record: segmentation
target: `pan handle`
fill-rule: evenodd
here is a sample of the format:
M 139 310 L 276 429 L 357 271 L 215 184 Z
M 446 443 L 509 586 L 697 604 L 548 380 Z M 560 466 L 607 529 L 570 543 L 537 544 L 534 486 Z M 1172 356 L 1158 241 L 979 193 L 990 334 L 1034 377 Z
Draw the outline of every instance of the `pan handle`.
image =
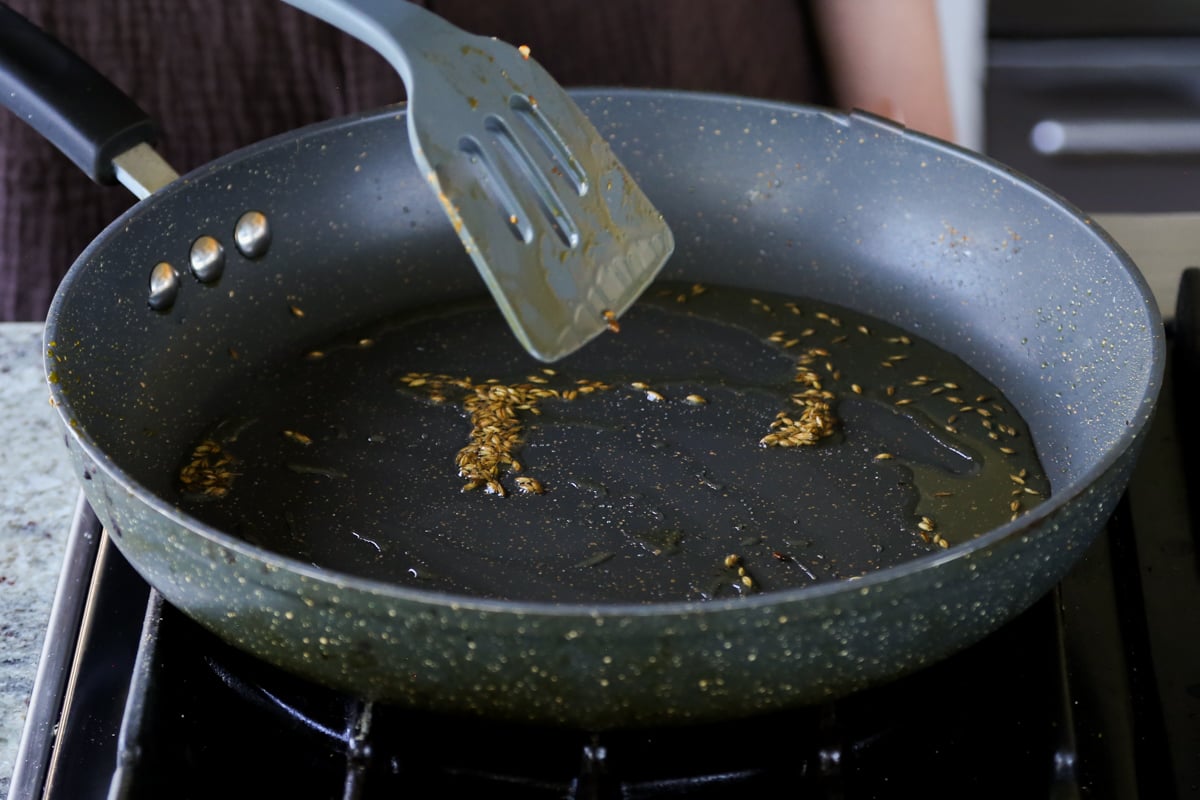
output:
M 157 126 L 133 100 L 58 40 L 4 4 L 0 2 L 0 102 L 29 124 L 97 183 L 109 185 L 121 182 L 141 198 L 178 176 L 149 146 L 157 137 Z

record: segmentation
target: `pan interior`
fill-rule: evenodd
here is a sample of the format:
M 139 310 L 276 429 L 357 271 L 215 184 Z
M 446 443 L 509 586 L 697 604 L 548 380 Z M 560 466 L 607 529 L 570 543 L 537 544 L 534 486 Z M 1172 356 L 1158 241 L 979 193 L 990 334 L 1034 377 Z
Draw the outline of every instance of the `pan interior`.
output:
M 940 489 L 891 486 L 880 478 L 918 459 L 873 459 L 928 434 L 928 472 L 952 474 L 963 465 L 942 433 L 903 421 L 921 411 L 932 425 L 949 425 L 950 405 L 901 407 L 880 391 L 921 359 L 881 366 L 890 351 L 847 362 L 835 337 L 857 335 L 856 309 L 873 335 L 912 333 L 937 346 L 960 378 L 965 406 L 997 387 L 996 402 L 1022 413 L 1058 503 L 1068 502 L 1118 463 L 1149 417 L 1161 372 L 1161 323 L 1141 278 L 1105 235 L 1060 201 L 992 162 L 870 119 L 732 98 L 652 92 L 581 92 L 583 106 L 673 225 L 678 247 L 663 276 L 679 284 L 620 319 L 620 334 L 602 336 L 580 354 L 596 361 L 555 364 L 558 391 L 581 378 L 613 384 L 587 404 L 545 402 L 525 443 L 523 474 L 541 481 L 545 494 L 522 494 L 507 471 L 499 480 L 510 496 L 464 491 L 453 459 L 472 429 L 462 406 L 435 403 L 401 378 L 413 371 L 523 382 L 545 365 L 515 358 L 512 337 L 469 309 L 484 287 L 407 152 L 404 114 L 393 108 L 300 131 L 220 159 L 139 205 L 112 225 L 73 266 L 46 321 L 51 393 L 66 426 L 83 444 L 80 471 L 90 498 L 157 557 L 160 515 L 178 505 L 219 527 L 198 526 L 180 539 L 187 547 L 233 538 L 315 565 L 333 582 L 349 573 L 499 597 L 658 599 L 724 594 L 860 575 L 935 549 L 917 525 L 923 515 L 954 545 L 1009 519 L 1012 490 L 970 525 L 927 503 Z M 858 411 L 872 434 L 850 447 L 763 448 L 759 443 L 794 389 L 794 349 L 814 345 L 839 354 L 838 417 L 847 427 Z M 194 502 L 180 494 L 179 477 L 208 437 L 239 458 L 231 495 Z M 298 504 L 289 492 L 262 493 L 262 511 L 237 520 L 227 509 L 270 469 L 253 469 L 254 436 L 263 455 L 287 456 L 278 483 L 304 481 L 314 501 Z M 189 249 L 201 234 L 223 242 L 228 264 L 218 281 L 186 278 Z M 164 312 L 146 307 L 147 274 L 165 259 L 186 275 L 176 303 Z M 273 234 L 265 255 L 240 254 L 231 232 L 248 209 L 264 213 Z M 714 322 L 716 287 L 733 287 L 761 319 Z M 439 318 L 439 328 L 459 330 L 459 362 L 418 348 Z M 657 455 L 663 441 L 706 457 L 667 457 L 657 476 L 635 457 Z M 592 460 L 600 480 L 575 480 L 551 455 Z M 797 338 L 809 326 L 823 336 L 789 348 L 770 338 L 778 329 Z M 122 489 L 102 494 L 88 478 L 99 469 Z M 383 519 L 369 510 L 384 506 L 429 518 Z M 567 502 L 583 522 L 574 536 L 561 527 Z M 768 516 L 760 499 L 768 494 L 793 504 Z M 823 461 L 837 451 L 856 459 L 839 472 Z M 372 480 L 350 492 L 346 477 L 361 467 Z M 732 554 L 751 576 L 750 587 L 724 560 Z M 662 404 L 631 386 L 640 380 L 666 398 Z M 816 498 L 807 506 L 794 500 L 796 483 Z M 795 301 L 805 313 L 800 330 L 786 303 Z M 659 495 L 674 499 L 669 515 L 652 502 Z M 331 351 L 325 362 L 303 358 L 319 348 Z M 868 494 L 887 508 L 860 507 Z M 617 511 L 615 499 L 644 494 Z M 689 297 L 697 280 L 711 292 Z M 801 477 L 782 467 L 806 463 Z M 619 427 L 633 420 L 649 434 Z M 153 514 L 128 513 L 144 502 Z M 441 539 L 428 532 L 440 517 Z
M 265 549 L 349 574 L 463 595 L 562 603 L 704 600 L 852 578 L 970 539 L 1035 506 L 1049 491 L 1027 428 L 999 390 L 950 354 L 889 325 L 843 308 L 767 293 L 696 284 L 660 284 L 602 339 L 551 368 L 528 357 L 506 331 L 500 313 L 485 299 L 430 307 L 347 332 L 309 347 L 217 392 L 229 402 L 181 457 L 176 502 L 197 518 Z

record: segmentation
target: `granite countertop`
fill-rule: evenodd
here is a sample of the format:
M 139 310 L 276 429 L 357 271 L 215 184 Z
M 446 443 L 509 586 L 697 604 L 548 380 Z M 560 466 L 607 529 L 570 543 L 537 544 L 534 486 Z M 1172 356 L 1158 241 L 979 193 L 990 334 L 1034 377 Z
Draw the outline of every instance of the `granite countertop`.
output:
M 42 358 L 42 325 L 38 323 L 4 323 L 0 325 L 0 417 L 4 425 L 0 455 L 0 798 L 8 795 L 20 737 L 44 639 L 70 525 L 79 492 L 54 411 L 49 404 Z

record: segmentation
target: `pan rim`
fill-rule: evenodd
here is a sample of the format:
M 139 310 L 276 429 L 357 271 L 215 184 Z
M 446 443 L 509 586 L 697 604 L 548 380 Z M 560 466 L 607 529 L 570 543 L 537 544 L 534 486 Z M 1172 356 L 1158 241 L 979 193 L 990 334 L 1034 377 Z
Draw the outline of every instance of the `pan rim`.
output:
M 667 615 L 704 616 L 753 610 L 808 601 L 820 606 L 848 594 L 872 592 L 875 588 L 968 559 L 1004 540 L 1038 528 L 1066 506 L 1082 497 L 1139 442 L 1153 417 L 1163 383 L 1166 348 L 1162 317 L 1145 276 L 1120 245 L 1085 213 L 1047 187 L 986 156 L 860 112 L 845 113 L 820 106 L 764 100 L 711 92 L 597 87 L 571 90 L 582 108 L 590 100 L 653 102 L 676 99 L 735 107 L 759 107 L 783 113 L 817 113 L 849 126 L 856 118 L 905 132 L 953 158 L 1008 175 L 1048 204 L 1084 225 L 1118 261 L 1143 305 L 1151 360 L 1137 413 L 1087 469 L 1026 514 L 945 551 L 926 554 L 861 576 L 769 591 L 745 597 L 639 603 L 559 603 L 489 598 L 406 586 L 313 565 L 283 554 L 256 546 L 190 516 L 143 487 L 87 436 L 85 427 L 73 421 L 72 406 L 60 383 L 54 380 L 53 343 L 66 290 L 93 254 L 107 245 L 112 232 L 181 191 L 186 191 L 193 180 L 286 142 L 292 145 L 306 136 L 357 126 L 366 120 L 404 116 L 402 103 L 321 122 L 275 136 L 225 155 L 186 174 L 165 189 L 137 203 L 107 226 L 76 259 L 52 300 L 43 340 L 46 375 L 52 402 L 64 427 L 96 466 L 156 514 L 214 546 L 320 585 L 358 592 L 382 599 L 490 614 L 558 618 L 620 618 Z

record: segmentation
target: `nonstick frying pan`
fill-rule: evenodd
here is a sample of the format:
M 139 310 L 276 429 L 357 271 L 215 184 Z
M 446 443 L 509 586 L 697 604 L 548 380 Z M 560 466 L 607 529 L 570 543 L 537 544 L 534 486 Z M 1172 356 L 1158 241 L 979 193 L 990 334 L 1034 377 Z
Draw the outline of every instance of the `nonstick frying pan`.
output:
M 588 90 L 575 97 L 673 226 L 677 248 L 663 279 L 809 298 L 864 313 L 931 341 L 991 380 L 1025 419 L 1051 489 L 1043 503 L 964 542 L 843 579 L 704 601 L 688 599 L 559 601 L 413 586 L 361 567 L 348 552 L 410 543 L 423 532 L 387 529 L 388 543 L 331 529 L 308 532 L 305 548 L 208 523 L 181 500 L 176 482 L 181 461 L 236 398 L 338 337 L 392 317 L 482 295 L 478 275 L 410 160 L 402 106 L 330 121 L 228 155 L 155 192 L 117 220 L 79 256 L 57 293 L 46 325 L 46 361 L 51 391 L 81 485 L 120 551 L 165 599 L 239 648 L 310 679 L 372 698 L 427 709 L 595 729 L 745 716 L 843 695 L 928 665 L 985 636 L 1051 589 L 1096 538 L 1128 479 L 1159 390 L 1164 354 L 1161 319 L 1139 271 L 1102 230 L 1051 193 L 993 161 L 868 115 L 718 96 L 658 91 Z M 329 385 L 310 401 L 314 412 L 374 396 L 367 385 Z M 235 230 L 248 211 L 263 215 L 270 237 L 237 239 Z M 182 277 L 170 302 L 151 302 L 152 283 L 167 270 Z M 551 540 L 532 517 L 523 539 L 531 563 Z M 437 497 L 406 495 L 400 485 L 395 505 L 441 503 Z M 474 492 L 470 502 L 521 501 Z M 487 545 L 487 528 L 468 532 Z

